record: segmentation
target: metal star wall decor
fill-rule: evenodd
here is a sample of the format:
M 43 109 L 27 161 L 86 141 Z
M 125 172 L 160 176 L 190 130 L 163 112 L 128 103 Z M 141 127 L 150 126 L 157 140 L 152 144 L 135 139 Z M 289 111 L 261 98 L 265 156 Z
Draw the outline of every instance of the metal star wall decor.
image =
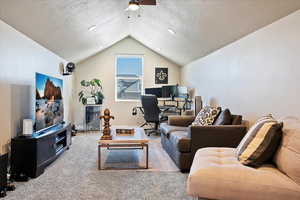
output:
M 155 84 L 168 84 L 168 68 L 155 68 Z

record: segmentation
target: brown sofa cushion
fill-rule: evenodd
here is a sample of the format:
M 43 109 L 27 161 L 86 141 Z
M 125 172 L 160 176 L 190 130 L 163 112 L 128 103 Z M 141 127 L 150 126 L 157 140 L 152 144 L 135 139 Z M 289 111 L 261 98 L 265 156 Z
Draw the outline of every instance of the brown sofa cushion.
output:
M 174 131 L 169 135 L 169 139 L 172 143 L 174 146 L 176 150 L 176 147 L 178 151 L 183 153 L 192 151 L 191 150 L 191 141 L 189 137 L 188 139 L 188 133 L 185 131 Z
M 168 119 L 168 125 L 175 126 L 180 126 L 187 127 L 192 124 L 195 119 L 195 118 L 196 117 L 187 115 L 184 115 L 180 116 L 169 116 Z
M 232 121 L 232 117 L 231 113 L 229 109 L 225 109 L 225 110 L 221 112 L 217 118 L 214 123 L 214 125 L 231 125 Z
M 279 170 L 280 170 L 286 174 L 300 185 L 300 122 L 298 119 L 292 118 L 286 118 L 282 120 L 284 124 L 282 141 L 280 145 L 276 154 L 273 159 L 277 166 Z
M 242 123 L 242 116 L 240 115 L 232 115 L 232 120 L 231 124 L 234 125 L 241 125 Z
M 186 131 L 186 132 L 188 131 L 188 127 L 177 126 L 173 126 L 166 123 L 161 123 L 160 125 L 160 129 L 161 133 L 166 135 L 169 136 L 169 134 L 175 131 Z

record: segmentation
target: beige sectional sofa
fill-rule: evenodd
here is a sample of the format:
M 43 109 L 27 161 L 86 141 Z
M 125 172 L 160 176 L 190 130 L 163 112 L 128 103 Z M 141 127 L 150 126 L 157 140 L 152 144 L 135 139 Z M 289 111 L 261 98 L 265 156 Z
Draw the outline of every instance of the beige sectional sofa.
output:
M 187 190 L 189 195 L 203 199 L 234 200 L 300 200 L 300 121 L 292 118 L 284 119 L 284 126 L 282 142 L 275 155 L 273 161 L 258 168 L 254 168 L 242 165 L 236 158 L 234 148 L 214 148 L 214 147 L 199 149 L 194 158 L 187 184 Z

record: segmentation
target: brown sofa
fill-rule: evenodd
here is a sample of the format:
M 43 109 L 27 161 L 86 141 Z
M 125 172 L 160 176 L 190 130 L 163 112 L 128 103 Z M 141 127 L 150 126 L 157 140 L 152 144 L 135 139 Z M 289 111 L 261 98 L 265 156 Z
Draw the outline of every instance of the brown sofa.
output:
M 212 126 L 190 126 L 194 120 L 195 116 L 175 116 L 169 117 L 168 123 L 163 123 L 160 125 L 161 139 L 162 146 L 182 172 L 186 172 L 190 170 L 193 158 L 197 150 L 201 148 L 208 147 L 236 147 L 247 131 L 245 125 L 241 125 L 242 121 L 242 116 L 238 115 L 231 115 L 230 124 L 228 125 L 213 124 Z M 223 116 L 220 113 L 219 117 Z
M 217 148 L 215 147 L 199 149 L 196 154 L 191 168 L 187 183 L 187 190 L 189 195 L 203 199 L 234 200 L 281 200 L 285 199 L 292 200 L 300 200 L 300 120 L 284 120 L 283 138 L 277 152 L 271 162 L 269 162 L 258 168 L 254 168 L 242 165 L 237 159 L 235 155 L 235 148 Z

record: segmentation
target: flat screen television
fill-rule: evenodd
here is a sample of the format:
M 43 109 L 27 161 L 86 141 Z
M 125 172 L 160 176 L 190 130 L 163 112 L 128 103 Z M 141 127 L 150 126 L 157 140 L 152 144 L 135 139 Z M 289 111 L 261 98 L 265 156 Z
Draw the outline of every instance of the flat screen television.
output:
M 176 97 L 183 98 L 188 98 L 188 88 L 184 86 L 178 86 L 178 96 Z
M 174 99 L 173 98 L 178 96 L 178 86 L 176 85 L 170 85 L 166 86 L 162 86 L 162 97 L 165 98 L 170 98 Z
M 58 124 L 63 122 L 64 115 L 63 100 L 62 94 L 63 88 L 63 80 L 57 78 L 42 74 L 36 72 L 36 95 L 35 100 L 36 98 L 35 107 L 35 131 L 39 131 Z
M 162 88 L 145 88 L 145 94 L 149 94 L 156 95 L 157 98 L 161 98 L 162 96 Z

